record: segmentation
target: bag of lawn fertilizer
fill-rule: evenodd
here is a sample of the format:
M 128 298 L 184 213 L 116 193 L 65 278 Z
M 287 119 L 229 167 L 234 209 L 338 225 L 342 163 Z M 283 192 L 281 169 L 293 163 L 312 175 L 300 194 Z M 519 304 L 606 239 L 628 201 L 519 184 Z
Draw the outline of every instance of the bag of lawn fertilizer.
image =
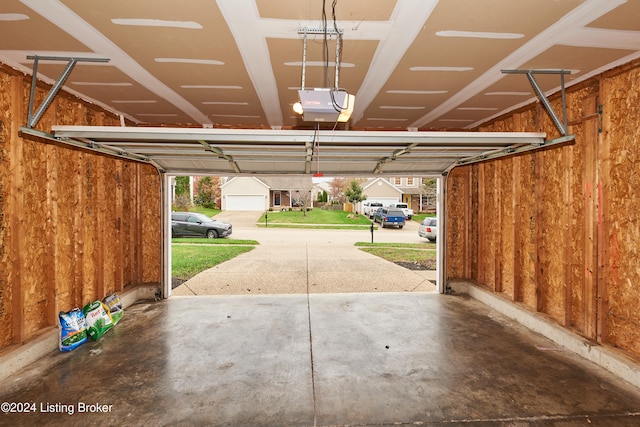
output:
M 122 317 L 124 313 L 123 305 L 121 300 L 119 296 L 115 294 L 111 294 L 104 298 L 103 302 L 109 310 L 113 321 L 114 325 L 117 324 Z
M 100 339 L 114 324 L 108 309 L 101 301 L 98 300 L 88 304 L 82 309 L 86 318 L 88 336 L 94 340 Z
M 59 349 L 62 351 L 70 351 L 83 344 L 87 341 L 86 323 L 84 314 L 79 308 L 75 308 L 68 312 L 61 311 L 58 316 L 59 330 Z

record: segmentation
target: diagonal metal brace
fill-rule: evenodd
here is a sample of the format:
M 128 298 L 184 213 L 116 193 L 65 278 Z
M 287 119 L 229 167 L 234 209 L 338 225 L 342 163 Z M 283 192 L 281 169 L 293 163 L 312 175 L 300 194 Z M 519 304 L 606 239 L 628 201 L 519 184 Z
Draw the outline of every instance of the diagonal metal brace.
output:
M 502 73 L 507 74 L 526 74 L 529 81 L 536 95 L 554 123 L 556 127 L 560 132 L 565 137 L 568 133 L 567 111 L 566 102 L 565 87 L 564 76 L 572 72 L 568 70 L 501 70 Z M 563 121 L 561 122 L 535 78 L 534 74 L 559 74 L 561 81 L 562 109 Z
M 223 150 L 217 147 L 210 145 L 207 141 L 199 140 L 198 142 L 204 147 L 206 151 L 209 151 L 217 155 L 221 159 L 227 160 L 232 168 L 236 173 L 240 173 L 239 167 L 234 159 L 231 155 L 225 154 Z
M 411 149 L 415 148 L 419 144 L 416 142 L 410 144 L 406 147 L 395 150 L 391 155 L 383 158 L 379 160 L 375 168 L 374 169 L 373 173 L 376 174 L 380 173 L 384 164 L 396 160 L 400 156 L 411 153 Z
M 38 122 L 64 84 L 77 62 L 107 62 L 111 59 L 105 58 L 91 58 L 69 57 L 63 57 L 30 55 L 26 57 L 34 61 L 30 94 L 28 111 L 27 128 L 33 128 Z M 58 79 L 52 87 L 40 106 L 36 112 L 33 112 L 37 80 L 38 64 L 39 60 L 68 61 L 67 65 Z

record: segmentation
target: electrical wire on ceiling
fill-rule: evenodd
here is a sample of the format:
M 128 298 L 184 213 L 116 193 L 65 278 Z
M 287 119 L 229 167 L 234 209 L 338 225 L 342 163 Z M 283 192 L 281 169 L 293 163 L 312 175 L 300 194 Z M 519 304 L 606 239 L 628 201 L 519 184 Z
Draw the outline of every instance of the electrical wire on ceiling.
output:
M 342 33 L 338 27 L 336 16 L 336 10 L 337 0 L 332 0 L 332 14 L 333 26 L 336 33 L 336 43 L 335 74 L 335 86 L 332 82 L 329 72 L 329 42 L 328 25 L 326 11 L 326 0 L 323 0 L 322 5 L 322 13 L 323 43 L 324 47 L 323 52 L 325 78 L 328 84 L 330 91 L 331 100 L 334 108 L 338 111 L 342 111 L 345 107 L 338 104 L 335 99 L 334 91 L 347 91 L 337 87 L 342 53 Z

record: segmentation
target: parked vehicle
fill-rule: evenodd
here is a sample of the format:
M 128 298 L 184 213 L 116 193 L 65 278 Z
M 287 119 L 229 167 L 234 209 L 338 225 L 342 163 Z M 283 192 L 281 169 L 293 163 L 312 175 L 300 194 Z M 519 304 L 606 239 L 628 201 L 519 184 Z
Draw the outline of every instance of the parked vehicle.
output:
M 396 209 L 384 208 L 384 207 L 377 210 L 374 216 L 374 222 L 379 222 L 382 228 L 385 228 L 385 226 L 396 226 L 401 229 L 405 226 L 405 220 L 404 213 L 400 210 Z
M 225 237 L 231 235 L 232 231 L 232 225 L 226 222 L 214 220 L 203 214 L 188 212 L 172 212 L 172 237 L 202 237 L 211 238 Z
M 371 219 L 374 215 L 377 210 L 384 205 L 380 202 L 364 202 L 363 207 L 363 214 Z
M 437 237 L 437 219 L 434 217 L 427 217 L 420 224 L 418 232 L 419 236 L 427 239 L 430 241 L 435 242 Z
M 414 215 L 414 211 L 413 210 L 409 208 L 407 203 L 401 203 L 397 202 L 399 203 L 393 203 L 388 206 L 388 208 L 399 209 L 404 213 L 405 219 L 406 219 L 410 220 L 413 216 Z
M 375 207 L 375 209 L 372 209 L 371 212 L 371 217 L 370 215 L 369 219 L 374 221 L 375 223 L 375 216 L 377 212 L 381 209 L 383 209 L 383 207 Z

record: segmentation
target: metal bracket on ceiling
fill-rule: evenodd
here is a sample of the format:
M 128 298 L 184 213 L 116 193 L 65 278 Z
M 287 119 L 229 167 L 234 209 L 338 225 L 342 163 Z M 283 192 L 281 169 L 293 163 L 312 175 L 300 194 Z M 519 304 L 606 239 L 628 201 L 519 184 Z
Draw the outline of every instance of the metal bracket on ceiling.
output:
M 311 172 L 311 163 L 313 155 L 313 142 L 311 141 L 306 141 L 305 144 L 305 174 L 310 174 Z
M 30 93 L 28 111 L 27 128 L 34 128 L 52 101 L 64 84 L 77 62 L 107 62 L 111 60 L 107 58 L 93 58 L 71 57 L 41 56 L 35 55 L 30 55 L 26 58 L 34 60 L 33 67 L 31 89 Z M 37 81 L 38 66 L 39 60 L 56 61 L 66 61 L 67 65 L 58 79 L 54 84 L 36 112 L 33 112 L 34 108 L 35 92 Z
M 240 173 L 239 167 L 235 161 L 232 156 L 225 154 L 221 148 L 215 147 L 211 145 L 207 142 L 202 140 L 197 141 L 206 148 L 204 149 L 213 153 L 217 155 L 221 159 L 227 160 L 231 166 L 235 173 Z
M 374 169 L 373 173 L 376 174 L 380 173 L 384 164 L 396 160 L 399 156 L 410 153 L 412 148 L 416 147 L 418 144 L 417 142 L 408 145 L 408 146 L 394 151 L 391 155 L 383 158 L 379 160 L 375 168 Z
M 298 29 L 298 34 L 303 35 L 303 51 L 302 66 L 301 89 L 305 89 L 306 66 L 307 46 L 307 38 L 308 34 L 315 35 L 331 36 L 335 35 L 341 38 L 343 33 L 342 29 L 335 30 L 335 28 L 325 27 L 303 27 Z M 339 78 L 340 56 L 340 40 L 336 43 L 335 78 L 335 88 L 339 88 Z
M 564 76 L 567 74 L 571 74 L 571 71 L 565 70 L 501 70 L 502 73 L 507 74 L 526 74 L 529 81 L 536 95 L 558 129 L 563 136 L 568 134 L 567 112 L 566 101 Z M 534 74 L 556 74 L 560 75 L 561 85 L 562 109 L 563 121 L 560 120 L 551 105 L 535 78 Z

